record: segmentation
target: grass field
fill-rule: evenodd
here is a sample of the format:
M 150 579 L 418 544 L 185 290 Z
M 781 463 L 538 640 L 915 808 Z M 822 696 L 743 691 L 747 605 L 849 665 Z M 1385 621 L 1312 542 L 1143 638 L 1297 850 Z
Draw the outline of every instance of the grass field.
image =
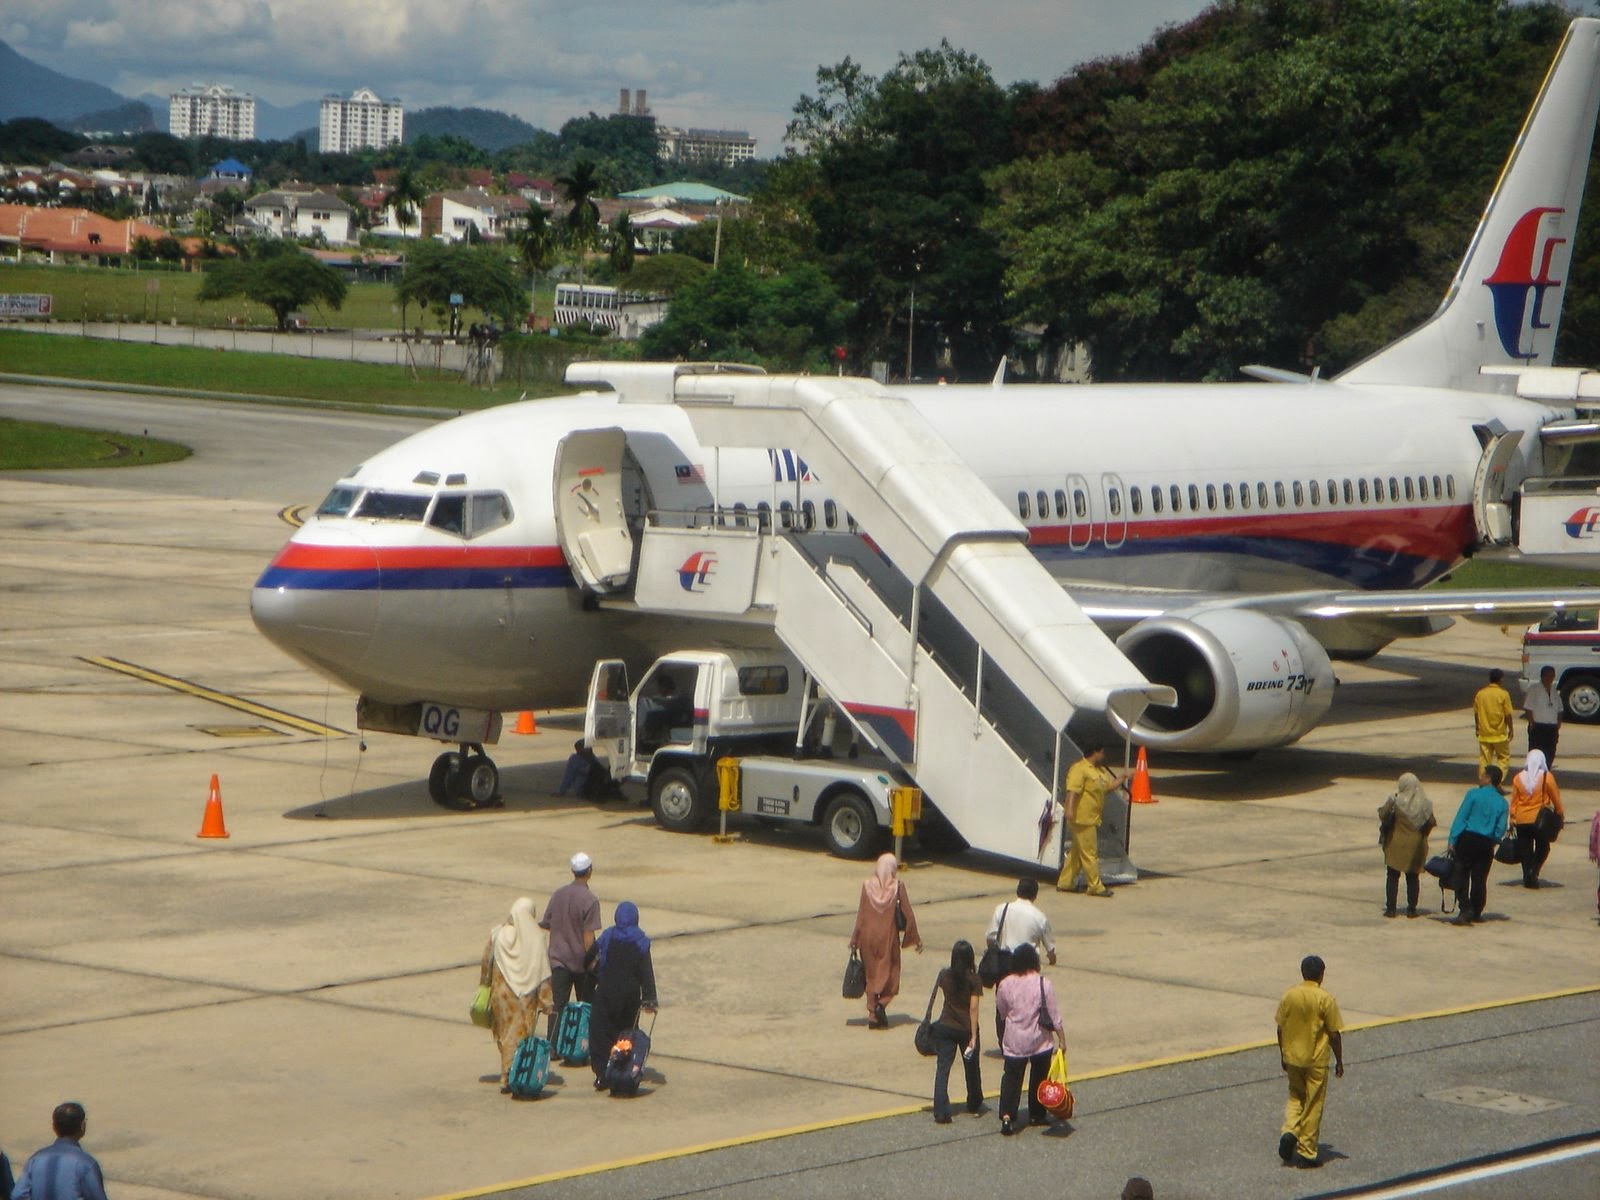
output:
M 347 404 L 429 406 L 461 410 L 487 407 L 517 399 L 524 387 L 509 383 L 485 390 L 466 386 L 455 376 L 413 375 L 404 367 L 186 347 L 162 346 L 94 340 L 0 329 L 0 369 L 13 373 L 127 383 L 174 389 L 240 393 Z M 537 390 L 550 393 L 569 389 L 553 386 Z
M 223 328 L 235 317 L 250 326 L 272 327 L 276 322 L 268 309 L 239 298 L 201 304 L 196 298 L 203 279 L 200 273 L 149 269 L 96 268 L 0 262 L 0 292 L 52 294 L 56 319 L 66 321 L 153 321 Z M 316 328 L 400 330 L 404 314 L 412 328 L 422 322 L 414 305 L 402 315 L 391 283 L 353 283 L 339 311 L 311 307 L 305 316 Z M 553 286 L 547 283 L 540 287 L 540 311 L 548 315 L 553 303 Z M 437 329 L 437 316 L 426 324 L 430 332 Z M 474 312 L 466 320 L 480 319 Z
M 16 470 L 138 466 L 176 461 L 190 456 L 190 448 L 179 444 L 115 432 L 62 427 L 40 423 L 0 419 L 0 470 Z

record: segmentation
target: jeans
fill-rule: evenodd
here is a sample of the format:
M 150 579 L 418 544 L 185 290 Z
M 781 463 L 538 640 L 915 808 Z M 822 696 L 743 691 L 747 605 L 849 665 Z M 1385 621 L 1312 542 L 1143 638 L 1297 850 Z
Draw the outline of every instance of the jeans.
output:
M 1015 1121 L 1021 1099 L 1021 1087 L 1025 1069 L 1029 1076 L 1027 1103 L 1029 1124 L 1047 1125 L 1049 1114 L 1037 1100 L 1038 1085 L 1047 1078 L 1054 1047 L 1030 1057 L 1005 1056 L 999 1100 L 999 1114 L 1002 1119 L 1009 1117 Z
M 938 1023 L 932 1026 L 936 1048 L 936 1061 L 933 1096 L 933 1114 L 936 1118 L 950 1115 L 948 1084 L 951 1067 L 958 1057 L 962 1055 L 965 1047 L 965 1036 Z M 967 1110 L 975 1113 L 983 1104 L 980 1051 L 976 1049 L 971 1057 L 962 1059 L 965 1076 Z

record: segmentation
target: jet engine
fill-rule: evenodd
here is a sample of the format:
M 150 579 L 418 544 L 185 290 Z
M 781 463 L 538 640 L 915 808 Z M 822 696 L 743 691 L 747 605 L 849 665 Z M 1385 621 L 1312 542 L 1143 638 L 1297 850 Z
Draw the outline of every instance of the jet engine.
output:
M 1330 660 L 1321 645 L 1298 623 L 1244 609 L 1211 607 L 1178 611 L 1140 622 L 1118 637 L 1117 644 L 1153 683 L 1171 685 L 1179 698 L 1175 708 L 1149 707 L 1135 728 L 1136 740 L 1151 747 L 1208 752 L 1250 750 L 1292 743 L 1316 725 L 1330 708 L 1335 682 Z

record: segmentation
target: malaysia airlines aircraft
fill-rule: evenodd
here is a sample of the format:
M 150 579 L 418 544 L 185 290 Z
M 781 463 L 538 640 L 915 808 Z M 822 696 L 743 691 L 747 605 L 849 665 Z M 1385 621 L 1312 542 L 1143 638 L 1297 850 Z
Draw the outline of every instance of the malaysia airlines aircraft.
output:
M 1174 688 L 1177 705 L 1148 707 L 1128 728 L 1137 743 L 1186 750 L 1244 750 L 1293 742 L 1326 715 L 1334 685 L 1330 658 L 1369 656 L 1395 638 L 1437 632 L 1453 614 L 1539 615 L 1582 598 L 1581 590 L 1418 592 L 1482 547 L 1515 542 L 1520 497 L 1584 473 L 1600 451 L 1596 376 L 1551 365 L 1600 96 L 1600 19 L 1573 21 L 1441 306 L 1427 323 L 1331 381 L 1257 368 L 1258 383 L 893 388 L 976 474 L 1023 528 L 1035 557 L 1150 681 Z M 432 784 L 470 759 L 492 769 L 480 746 L 498 736 L 499 712 L 577 703 L 599 657 L 645 663 L 675 648 L 774 644 L 771 621 L 691 619 L 636 604 L 639 534 L 664 513 L 871 545 L 871 535 L 793 449 L 704 444 L 676 394 L 712 366 L 575 364 L 569 379 L 610 382 L 615 390 L 517 403 L 461 417 L 402 440 L 346 475 L 258 579 L 251 600 L 262 633 L 300 661 L 361 694 L 362 726 L 460 743 L 461 756 L 441 755 Z M 678 569 L 686 593 L 709 567 L 691 555 Z

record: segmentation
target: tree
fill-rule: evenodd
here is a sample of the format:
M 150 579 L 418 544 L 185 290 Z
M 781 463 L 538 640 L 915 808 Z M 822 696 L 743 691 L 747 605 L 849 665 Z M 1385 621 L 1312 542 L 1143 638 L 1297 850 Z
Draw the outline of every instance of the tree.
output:
M 312 303 L 323 304 L 334 310 L 341 308 L 348 287 L 338 272 L 290 246 L 286 252 L 220 263 L 207 271 L 197 298 L 202 301 L 220 300 L 239 295 L 268 308 L 273 313 L 280 331 L 286 329 L 290 313 Z
M 526 294 L 507 256 L 500 248 L 487 245 L 471 246 L 424 240 L 409 248 L 406 267 L 396 285 L 397 297 L 402 304 L 414 303 L 446 313 L 453 295 L 461 295 L 464 308 L 475 308 L 511 327 L 525 314 Z
M 804 264 L 784 276 L 763 278 L 732 262 L 715 271 L 704 271 L 701 278 L 678 291 L 663 321 L 643 332 L 640 349 L 648 357 L 754 362 L 780 370 L 826 370 L 831 350 L 840 343 L 851 312 L 824 272 L 813 264 Z
M 618 213 L 609 229 L 609 263 L 615 275 L 627 274 L 633 267 L 635 255 L 634 238 L 634 231 L 629 213 L 625 210 Z
M 563 222 L 564 237 L 576 253 L 580 287 L 584 277 L 584 259 L 598 241 L 600 217 L 594 197 L 600 186 L 597 165 L 591 158 L 576 160 L 568 172 L 555 181 L 569 207 Z
M 629 274 L 628 283 L 629 289 L 647 295 L 669 296 L 687 288 L 702 278 L 709 270 L 708 264 L 684 254 L 666 253 L 647 257 L 637 261 Z
M 388 204 L 393 208 L 396 222 L 403 231 L 420 220 L 420 210 L 426 201 L 427 193 L 410 167 L 401 169 L 397 174 L 387 198 Z

